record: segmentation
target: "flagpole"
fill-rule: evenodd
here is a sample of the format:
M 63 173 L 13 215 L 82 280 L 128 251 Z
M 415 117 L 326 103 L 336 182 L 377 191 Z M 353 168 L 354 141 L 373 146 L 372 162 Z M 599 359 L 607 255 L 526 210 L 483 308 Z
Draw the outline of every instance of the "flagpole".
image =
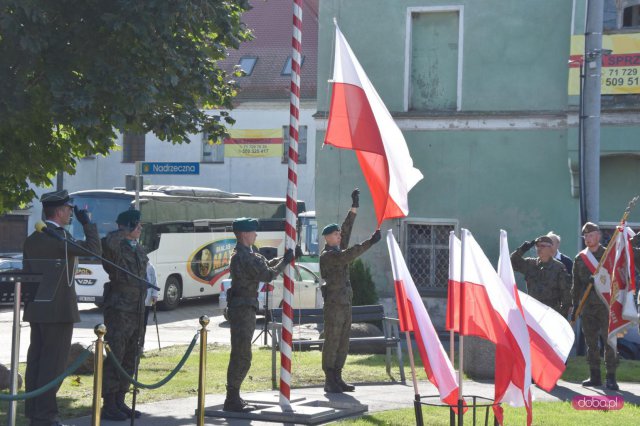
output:
M 302 16 L 302 0 L 293 0 L 292 52 L 291 64 L 289 146 L 288 155 L 288 179 L 286 199 L 285 249 L 295 249 L 296 245 L 297 197 L 297 175 L 299 128 L 301 46 Z M 293 412 L 290 401 L 292 346 L 293 310 L 292 306 L 294 287 L 294 278 L 293 261 L 284 269 L 283 309 L 282 322 L 283 332 L 280 344 L 281 362 L 279 404 L 283 412 Z
M 465 292 L 465 277 L 464 273 L 465 257 L 465 243 L 467 230 L 463 228 L 461 230 L 461 261 L 460 284 L 460 307 L 459 314 L 460 312 L 459 339 L 459 373 L 458 384 L 459 388 L 458 409 L 458 426 L 464 426 L 463 415 L 464 415 L 463 408 L 464 404 L 463 385 L 464 348 L 463 327 L 463 322 L 465 317 L 464 310 L 464 303 L 463 303 Z
M 577 321 L 577 320 L 591 291 L 593 287 L 593 283 L 590 281 L 581 300 L 579 305 L 576 309 L 572 316 L 571 326 Z M 619 232 L 617 226 L 606 248 L 604 253 L 599 262 L 594 274 L 591 276 L 594 276 L 598 273 L 607 257 L 607 256 L 613 245 L 612 243 L 615 241 Z M 626 223 L 626 222 L 631 210 L 635 205 L 640 197 L 635 195 L 630 201 L 622 216 L 620 223 Z
M 452 365 L 454 365 L 455 355 L 455 335 L 454 328 L 453 324 L 449 324 L 453 327 L 450 330 L 450 361 Z M 454 250 L 453 245 L 454 244 L 455 232 L 450 230 L 449 239 L 449 244 L 450 262 L 451 260 L 451 254 Z M 452 276 L 451 269 L 450 270 L 449 285 L 451 285 L 451 280 Z M 450 263 L 450 269 L 452 266 Z M 450 322 L 452 320 L 449 318 Z M 451 312 L 448 313 L 451 314 Z

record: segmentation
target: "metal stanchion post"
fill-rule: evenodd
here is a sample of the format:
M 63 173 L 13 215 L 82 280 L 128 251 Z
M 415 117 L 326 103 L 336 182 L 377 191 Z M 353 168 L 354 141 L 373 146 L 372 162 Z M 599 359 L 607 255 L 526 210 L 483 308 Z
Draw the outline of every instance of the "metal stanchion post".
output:
M 100 426 L 101 397 L 103 372 L 103 343 L 104 345 L 103 337 L 106 333 L 107 330 L 105 324 L 98 324 L 94 329 L 97 339 L 95 342 L 94 365 L 93 403 L 92 408 L 92 415 L 91 426 Z
M 199 322 L 202 327 L 200 331 L 200 351 L 199 370 L 198 393 L 197 423 L 198 426 L 204 426 L 204 407 L 205 397 L 206 367 L 207 334 L 207 330 L 206 328 L 210 321 L 208 316 L 204 315 L 200 317 Z

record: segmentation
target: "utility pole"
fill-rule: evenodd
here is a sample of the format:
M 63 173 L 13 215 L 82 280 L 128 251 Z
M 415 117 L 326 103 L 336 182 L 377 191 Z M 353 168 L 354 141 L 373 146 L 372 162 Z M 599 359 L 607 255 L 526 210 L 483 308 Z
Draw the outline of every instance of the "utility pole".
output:
M 584 163 L 580 165 L 584 178 L 584 190 L 580 192 L 585 196 L 584 204 L 586 211 L 586 219 L 597 224 L 599 220 L 599 202 L 600 196 L 599 192 L 600 176 L 600 145 L 601 83 L 602 51 L 602 40 L 604 5 L 604 0 L 588 0 L 586 14 L 584 68 L 585 77 L 584 81 L 583 122 L 584 135 L 583 156 Z

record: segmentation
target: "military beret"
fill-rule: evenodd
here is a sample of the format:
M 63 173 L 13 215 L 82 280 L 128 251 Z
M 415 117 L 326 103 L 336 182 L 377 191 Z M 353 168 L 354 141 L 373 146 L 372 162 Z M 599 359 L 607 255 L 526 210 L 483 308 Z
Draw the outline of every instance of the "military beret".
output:
M 582 229 L 582 234 L 584 234 L 596 231 L 600 231 L 599 227 L 597 224 L 590 222 L 586 222 Z
M 258 220 L 254 218 L 243 217 L 237 219 L 233 221 L 232 228 L 234 232 L 248 232 L 257 231 L 258 227 Z
M 541 243 L 545 243 L 551 245 L 553 245 L 553 240 L 548 236 L 545 235 L 538 237 L 535 241 L 536 244 Z
M 44 207 L 50 206 L 52 207 L 66 205 L 73 206 L 73 200 L 69 196 L 67 190 L 61 190 L 59 191 L 51 192 L 43 194 L 40 199 Z
M 132 209 L 121 212 L 116 219 L 116 223 L 120 225 L 128 225 L 128 226 L 137 224 L 140 220 L 141 216 L 141 212 L 137 210 L 130 210 Z
M 340 230 L 339 225 L 335 223 L 327 225 L 323 228 L 322 235 L 324 236 Z

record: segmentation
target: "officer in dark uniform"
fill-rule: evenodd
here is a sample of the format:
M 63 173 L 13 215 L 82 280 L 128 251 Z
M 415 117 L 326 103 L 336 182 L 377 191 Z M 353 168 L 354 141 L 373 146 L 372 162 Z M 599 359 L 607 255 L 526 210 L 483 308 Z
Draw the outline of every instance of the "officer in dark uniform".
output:
M 349 264 L 381 239 L 380 230 L 376 230 L 370 239 L 348 248 L 350 236 L 359 203 L 359 188 L 352 192 L 352 207 L 341 227 L 334 223 L 326 226 L 321 233 L 325 239 L 325 246 L 319 260 L 320 273 L 325 282 L 323 290 L 324 300 L 324 341 L 322 353 L 322 367 L 325 374 L 325 392 L 336 393 L 355 390 L 355 387 L 344 382 L 342 378 L 342 372 L 349 349 L 349 337 L 351 325 L 351 306 L 353 293 L 349 279 Z
M 223 410 L 239 412 L 251 409 L 240 397 L 239 391 L 242 383 L 251 366 L 251 343 L 256 324 L 256 312 L 258 308 L 258 302 L 257 295 L 259 282 L 269 282 L 276 278 L 294 258 L 294 253 L 292 249 L 288 249 L 282 258 L 276 258 L 269 261 L 253 248 L 257 236 L 258 220 L 251 218 L 239 218 L 233 222 L 233 231 L 236 236 L 237 244 L 230 259 L 230 267 L 231 287 L 227 292 L 227 309 L 229 320 L 231 336 L 231 351 L 227 374 L 227 393 Z
M 43 272 L 51 267 L 44 260 L 61 260 L 64 264 L 59 276 L 50 281 L 42 281 L 39 286 L 56 287 L 51 301 L 32 301 L 25 306 L 24 319 L 30 323 L 31 335 L 27 358 L 25 385 L 27 392 L 33 391 L 48 383 L 63 372 L 67 363 L 73 330 L 73 324 L 80 321 L 77 304 L 77 298 L 73 281 L 77 262 L 77 256 L 86 255 L 81 249 L 44 233 L 34 232 L 25 241 L 23 252 L 24 270 L 28 272 Z M 74 207 L 66 190 L 42 194 L 41 200 L 47 229 L 73 242 L 73 237 L 63 228 L 70 223 Z M 31 425 L 59 425 L 58 409 L 56 401 L 58 386 L 39 396 L 25 401 L 25 413 Z M 96 225 L 91 223 L 88 211 L 75 209 L 75 218 L 83 227 L 87 241 L 75 241 L 81 246 L 99 255 L 101 251 L 99 237 Z
M 563 263 L 553 258 L 553 240 L 547 235 L 538 237 L 535 241 L 525 242 L 515 251 L 511 255 L 511 261 L 514 270 L 523 274 L 527 284 L 528 294 L 544 304 L 553 308 L 566 318 L 571 305 L 571 300 L 569 275 Z M 522 257 L 526 252 L 535 245 L 538 257 Z
M 104 297 L 104 322 L 107 328 L 105 339 L 109 346 L 112 354 L 118 361 L 129 375 L 133 376 L 136 367 L 138 346 L 144 321 L 144 304 L 147 292 L 147 284 L 139 279 L 133 277 L 104 262 L 103 266 L 111 281 L 105 284 Z M 140 221 L 140 212 L 136 210 L 128 210 L 119 214 L 116 220 L 119 229 L 112 232 L 102 239 L 103 257 L 140 278 L 146 279 L 148 258 L 138 241 L 142 228 Z M 130 386 L 129 381 L 119 374 L 118 370 L 109 362 L 105 362 L 103 376 L 103 396 L 104 402 L 101 417 L 108 420 L 125 420 L 133 416 L 138 418 L 141 412 L 132 410 L 125 402 L 125 396 Z

